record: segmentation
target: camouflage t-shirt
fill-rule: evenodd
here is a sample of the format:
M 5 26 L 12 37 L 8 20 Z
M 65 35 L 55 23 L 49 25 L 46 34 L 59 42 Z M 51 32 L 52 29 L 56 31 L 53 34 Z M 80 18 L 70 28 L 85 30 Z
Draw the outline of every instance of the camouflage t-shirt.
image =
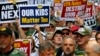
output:
M 75 51 L 75 55 L 78 56 L 85 56 L 85 51 L 81 49 L 78 47 L 77 47 Z

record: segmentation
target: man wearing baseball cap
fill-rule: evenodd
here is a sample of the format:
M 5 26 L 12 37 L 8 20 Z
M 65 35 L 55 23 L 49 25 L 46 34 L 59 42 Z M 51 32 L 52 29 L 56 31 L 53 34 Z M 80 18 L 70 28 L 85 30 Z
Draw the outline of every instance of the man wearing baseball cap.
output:
M 16 49 L 13 47 L 14 39 L 13 35 L 12 34 L 12 30 L 8 28 L 0 28 L 0 56 L 25 56 L 25 53 Z
M 92 29 L 90 28 L 92 27 L 86 26 L 82 27 L 80 27 L 77 32 L 78 34 L 77 35 L 76 42 L 77 42 L 76 55 L 83 55 L 84 56 L 85 55 L 85 51 L 83 50 L 85 50 L 85 46 L 86 46 L 91 36 Z

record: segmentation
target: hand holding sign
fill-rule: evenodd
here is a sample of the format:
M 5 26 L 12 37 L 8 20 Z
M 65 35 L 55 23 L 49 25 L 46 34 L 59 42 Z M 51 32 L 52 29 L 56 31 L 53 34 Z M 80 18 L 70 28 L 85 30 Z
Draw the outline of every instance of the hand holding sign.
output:
M 76 24 L 79 24 L 77 25 L 82 26 L 84 24 L 84 20 L 77 15 L 76 16 L 76 20 L 75 18 Z
M 35 24 L 34 27 L 39 33 L 40 31 L 40 26 L 37 24 Z
M 19 27 L 20 23 L 19 25 L 19 18 L 18 20 L 17 17 L 15 22 L 17 27 Z

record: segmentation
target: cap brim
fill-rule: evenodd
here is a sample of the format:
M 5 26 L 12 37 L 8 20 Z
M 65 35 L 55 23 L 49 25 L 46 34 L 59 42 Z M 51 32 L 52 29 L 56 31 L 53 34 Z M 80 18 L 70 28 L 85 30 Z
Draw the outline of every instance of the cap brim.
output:
M 12 35 L 5 32 L 0 32 L 0 35 Z
M 88 34 L 83 33 L 81 32 L 77 32 L 81 35 L 90 35 Z

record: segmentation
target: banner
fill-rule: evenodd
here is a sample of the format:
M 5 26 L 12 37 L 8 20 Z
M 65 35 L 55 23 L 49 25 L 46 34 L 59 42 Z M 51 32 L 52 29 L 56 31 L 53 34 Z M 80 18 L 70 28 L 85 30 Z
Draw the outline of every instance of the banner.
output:
M 16 4 L 15 4 L 8 2 L 4 2 L 0 3 L 0 23 L 5 23 L 14 22 L 16 17 L 17 19 L 19 17 L 19 13 L 18 15 L 19 11 L 18 11 L 19 5 L 25 5 L 29 3 L 26 1 L 17 1 Z
M 17 39 L 16 41 L 15 39 L 14 46 L 15 48 L 20 50 L 24 52 L 25 52 L 26 56 L 30 56 L 31 52 L 31 39 Z
M 95 26 L 96 24 L 96 19 L 94 14 L 93 3 L 89 2 L 88 1 L 86 8 L 86 10 L 84 20 L 84 24 L 87 26 Z
M 33 27 L 35 23 L 36 24 L 40 24 L 39 25 L 44 27 L 45 26 L 49 26 L 49 19 L 50 11 L 49 13 L 50 9 L 50 6 L 46 4 L 42 4 L 44 5 L 34 5 L 20 6 L 19 9 L 20 22 L 20 26 L 23 27 Z
M 67 21 L 71 21 L 75 20 L 76 15 L 80 16 L 80 17 L 84 15 L 86 8 L 87 0 L 80 0 L 74 1 L 70 0 L 72 1 L 64 1 L 63 4 L 62 14 L 61 15 L 62 19 L 65 19 Z

